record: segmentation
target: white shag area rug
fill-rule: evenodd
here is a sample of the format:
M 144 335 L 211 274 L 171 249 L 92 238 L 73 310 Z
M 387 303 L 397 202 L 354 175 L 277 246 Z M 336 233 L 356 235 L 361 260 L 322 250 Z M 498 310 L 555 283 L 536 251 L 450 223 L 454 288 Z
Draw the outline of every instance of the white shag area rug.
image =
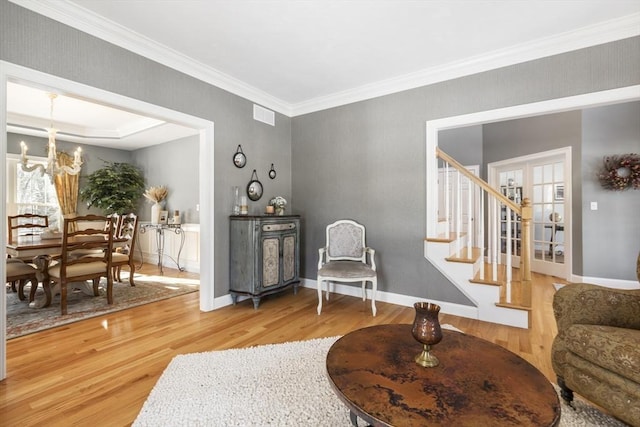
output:
M 312 340 L 176 356 L 170 363 L 151 392 L 133 426 L 244 426 L 350 426 L 349 412 L 333 391 L 326 376 L 326 356 L 330 347 L 339 337 Z M 604 414 L 576 397 L 575 410 L 562 403 L 560 427 L 587 426 L 600 426 L 623 427 L 624 424 Z

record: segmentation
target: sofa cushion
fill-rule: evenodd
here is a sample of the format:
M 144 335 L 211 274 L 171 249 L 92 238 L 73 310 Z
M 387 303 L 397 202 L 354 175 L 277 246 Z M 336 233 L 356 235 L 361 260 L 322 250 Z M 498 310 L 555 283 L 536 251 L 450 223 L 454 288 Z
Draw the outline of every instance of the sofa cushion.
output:
M 613 327 L 609 326 L 576 324 L 568 328 L 565 335 L 565 341 L 567 350 L 594 364 L 602 367 L 640 384 L 640 330 Z

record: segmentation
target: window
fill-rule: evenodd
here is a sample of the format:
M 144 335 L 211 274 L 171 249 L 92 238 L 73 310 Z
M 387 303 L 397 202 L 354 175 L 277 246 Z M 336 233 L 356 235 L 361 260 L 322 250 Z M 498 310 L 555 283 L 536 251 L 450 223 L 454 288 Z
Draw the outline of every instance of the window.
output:
M 7 155 L 7 215 L 13 215 L 27 213 L 31 213 L 45 215 L 49 216 L 49 227 L 53 229 L 60 229 L 61 222 L 60 219 L 61 215 L 56 193 L 55 188 L 48 175 L 41 175 L 39 171 L 29 172 L 23 171 L 21 167 L 17 156 Z M 30 162 L 46 164 L 46 159 L 36 158 L 30 158 Z

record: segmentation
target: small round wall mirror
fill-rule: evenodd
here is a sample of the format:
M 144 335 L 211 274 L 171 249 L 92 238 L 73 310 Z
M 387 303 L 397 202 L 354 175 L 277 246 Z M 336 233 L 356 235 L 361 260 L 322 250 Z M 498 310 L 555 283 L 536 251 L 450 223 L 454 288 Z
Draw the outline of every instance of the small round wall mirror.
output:
M 263 187 L 260 181 L 258 180 L 256 171 L 254 168 L 251 180 L 247 187 L 247 194 L 249 199 L 253 201 L 257 201 L 262 197 L 263 191 Z
M 268 173 L 270 179 L 275 179 L 276 175 L 276 172 L 274 168 L 274 164 L 272 162 L 271 167 L 271 168 Z
M 239 144 L 236 153 L 234 153 L 233 158 L 233 162 L 236 167 L 241 168 L 245 166 L 246 164 L 246 157 L 242 150 L 241 144 L 240 146 Z

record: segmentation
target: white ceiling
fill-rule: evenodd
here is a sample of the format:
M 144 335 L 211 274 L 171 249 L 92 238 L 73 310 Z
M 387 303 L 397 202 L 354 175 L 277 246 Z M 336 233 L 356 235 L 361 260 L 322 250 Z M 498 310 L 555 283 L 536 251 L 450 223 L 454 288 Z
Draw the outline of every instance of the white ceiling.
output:
M 640 0 L 423 0 L 406 1 L 270 0 L 135 0 L 63 0 L 44 2 L 29 0 L 11 0 L 16 3 L 163 63 L 275 110 L 291 116 L 481 71 L 640 34 Z M 103 125 L 86 125 L 98 129 Z

